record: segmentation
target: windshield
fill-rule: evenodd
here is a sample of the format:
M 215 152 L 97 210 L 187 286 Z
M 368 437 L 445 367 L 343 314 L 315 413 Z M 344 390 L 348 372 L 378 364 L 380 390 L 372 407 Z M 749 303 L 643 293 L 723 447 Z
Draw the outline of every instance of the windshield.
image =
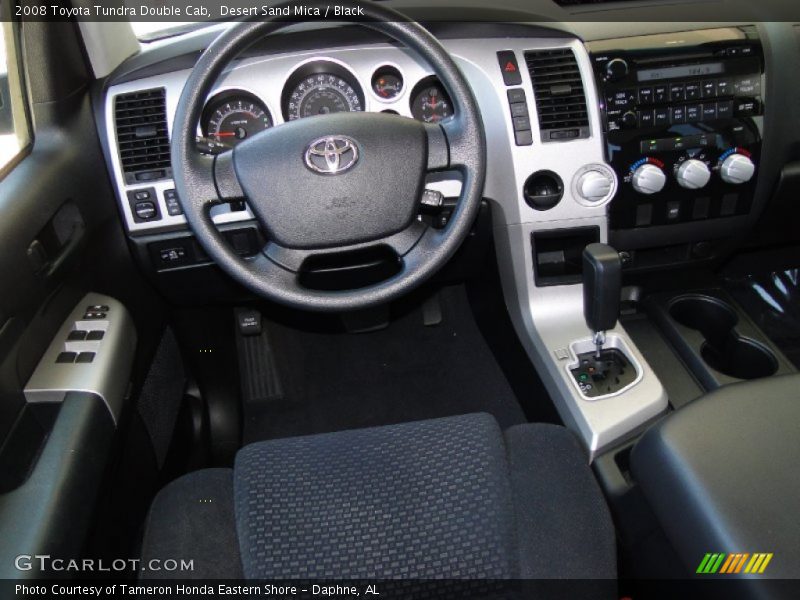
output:
M 140 41 L 147 42 L 178 34 L 210 24 L 200 21 L 181 22 L 173 21 L 166 22 L 150 21 L 132 21 L 131 25 L 136 36 Z

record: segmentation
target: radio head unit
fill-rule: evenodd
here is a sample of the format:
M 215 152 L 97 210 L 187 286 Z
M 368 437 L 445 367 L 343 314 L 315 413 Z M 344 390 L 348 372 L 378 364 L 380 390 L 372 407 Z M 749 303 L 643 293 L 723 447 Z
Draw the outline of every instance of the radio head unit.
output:
M 606 139 L 607 158 L 619 177 L 620 188 L 609 209 L 611 238 L 620 249 L 662 244 L 664 238 L 658 235 L 625 235 L 630 232 L 669 226 L 671 231 L 687 223 L 728 218 L 748 214 L 752 205 L 760 155 L 764 105 L 762 93 L 763 61 L 761 45 L 753 29 L 730 28 L 706 31 L 592 42 L 588 44 L 598 87 Z

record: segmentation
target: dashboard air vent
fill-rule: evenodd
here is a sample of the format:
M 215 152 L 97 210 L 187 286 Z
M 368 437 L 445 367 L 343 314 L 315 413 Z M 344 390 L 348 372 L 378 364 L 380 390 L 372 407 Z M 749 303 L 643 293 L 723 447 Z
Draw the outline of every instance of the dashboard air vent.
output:
M 589 137 L 589 123 L 584 90 L 580 72 L 573 52 L 570 48 L 525 52 L 525 59 L 532 82 L 542 140 L 544 142 L 569 140 Z
M 127 185 L 171 177 L 170 158 L 170 147 L 168 134 L 166 110 L 166 92 L 163 87 L 117 95 L 115 99 L 115 116 L 117 140 L 122 167 Z

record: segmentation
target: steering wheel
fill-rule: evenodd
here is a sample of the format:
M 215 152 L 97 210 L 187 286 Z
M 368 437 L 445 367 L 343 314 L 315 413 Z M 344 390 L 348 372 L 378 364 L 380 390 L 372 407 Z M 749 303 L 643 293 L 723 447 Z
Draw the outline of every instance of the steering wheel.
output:
M 455 116 L 438 124 L 425 124 L 413 119 L 379 113 L 338 113 L 304 118 L 272 127 L 238 144 L 234 149 L 211 157 L 196 150 L 195 133 L 206 98 L 228 63 L 259 38 L 284 28 L 290 23 L 277 19 L 238 23 L 222 34 L 203 52 L 186 82 L 178 104 L 172 132 L 171 157 L 176 190 L 189 225 L 207 254 L 231 277 L 260 296 L 296 308 L 318 311 L 350 311 L 385 303 L 414 289 L 444 265 L 465 239 L 479 210 L 486 170 L 486 145 L 478 106 L 469 85 L 450 55 L 429 32 L 391 9 L 358 0 L 349 4 L 362 10 L 364 17 L 342 19 L 376 30 L 406 45 L 425 59 L 448 90 L 455 105 Z M 311 289 L 300 284 L 304 262 L 333 254 L 366 251 L 380 247 L 394 252 L 400 264 L 395 276 L 359 289 L 332 291 Z M 257 256 L 245 260 L 232 251 L 214 226 L 208 210 L 218 203 L 246 200 L 266 235 L 268 242 Z M 438 231 L 418 220 L 426 173 L 445 169 L 461 172 L 462 190 L 456 207 L 446 227 Z

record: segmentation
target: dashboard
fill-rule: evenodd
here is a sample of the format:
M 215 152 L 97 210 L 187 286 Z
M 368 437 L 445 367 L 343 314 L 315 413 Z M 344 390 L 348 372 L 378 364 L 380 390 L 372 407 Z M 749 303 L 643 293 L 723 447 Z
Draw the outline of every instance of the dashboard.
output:
M 648 269 L 713 259 L 729 240 L 751 227 L 766 199 L 763 165 L 765 126 L 771 110 L 762 35 L 756 26 L 718 26 L 678 32 L 585 40 L 559 29 L 497 23 L 486 27 L 450 28 L 439 38 L 468 79 L 481 109 L 489 156 L 485 193 L 496 227 L 523 227 L 529 237 L 522 249 L 538 287 L 576 282 L 570 263 L 574 248 L 593 240 L 608 241 L 624 253 L 626 270 Z M 384 112 L 429 123 L 442 122 L 458 110 L 430 67 L 412 53 L 370 32 L 344 27 L 287 36 L 251 50 L 228 68 L 208 97 L 197 130 L 198 152 L 212 154 L 227 150 L 263 130 L 309 116 L 344 111 Z M 169 162 L 169 137 L 178 100 L 197 53 L 214 37 L 208 31 L 140 57 L 136 65 L 110 77 L 104 89 L 99 120 L 126 230 L 157 272 L 209 262 L 200 248 L 184 239 L 189 234 L 176 194 Z M 255 252 L 260 239 L 255 219 L 245 202 L 214 206 L 212 216 L 220 228 L 250 227 L 241 253 Z M 425 184 L 446 197 L 457 197 L 461 185 L 457 173 L 438 173 Z M 776 165 L 769 164 L 770 178 L 776 177 Z

